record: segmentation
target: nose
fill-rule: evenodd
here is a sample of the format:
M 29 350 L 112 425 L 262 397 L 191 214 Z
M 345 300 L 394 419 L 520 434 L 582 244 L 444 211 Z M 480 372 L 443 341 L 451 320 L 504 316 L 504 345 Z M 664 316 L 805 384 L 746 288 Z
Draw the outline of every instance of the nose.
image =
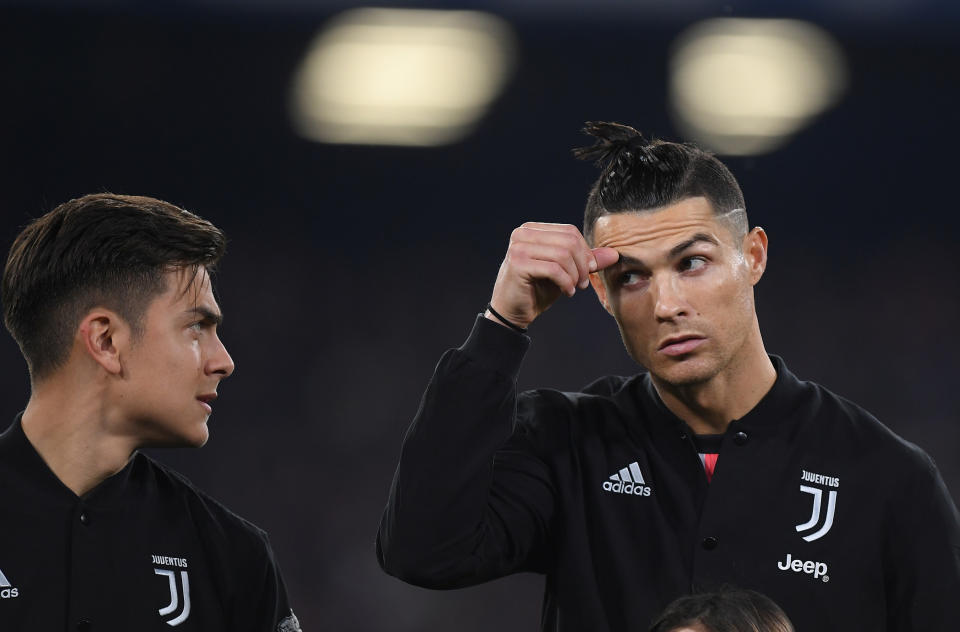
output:
M 668 274 L 656 276 L 651 279 L 651 292 L 654 303 L 654 315 L 658 322 L 670 321 L 687 314 L 688 309 L 679 286 L 678 280 L 675 275 Z
M 214 336 L 214 347 L 208 357 L 206 365 L 206 372 L 210 375 L 219 375 L 221 379 L 228 377 L 232 374 L 235 368 L 235 364 L 223 343 L 218 336 Z

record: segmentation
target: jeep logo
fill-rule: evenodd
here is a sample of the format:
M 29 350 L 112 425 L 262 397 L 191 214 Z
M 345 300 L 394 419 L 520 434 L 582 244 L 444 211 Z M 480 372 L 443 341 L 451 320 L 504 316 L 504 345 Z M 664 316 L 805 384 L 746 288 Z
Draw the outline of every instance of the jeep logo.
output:
M 777 567 L 781 570 L 789 570 L 798 573 L 802 573 L 812 575 L 816 579 L 821 579 L 824 583 L 829 581 L 827 564 L 823 562 L 809 561 L 804 561 L 797 559 L 793 559 L 791 554 L 787 553 L 785 561 L 778 562 Z

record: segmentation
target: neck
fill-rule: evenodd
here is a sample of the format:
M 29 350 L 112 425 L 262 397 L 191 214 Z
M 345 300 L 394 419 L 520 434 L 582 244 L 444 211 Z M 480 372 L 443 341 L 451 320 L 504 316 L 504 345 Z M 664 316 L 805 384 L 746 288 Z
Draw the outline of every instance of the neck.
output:
M 733 360 L 715 376 L 703 382 L 686 385 L 669 384 L 651 374 L 652 381 L 661 399 L 669 410 L 686 423 L 695 434 L 723 434 L 733 420 L 741 418 L 755 407 L 772 387 L 776 379 L 776 370 L 765 350 L 757 327 L 752 342 L 748 342 L 744 353 Z
M 109 413 L 103 405 L 100 389 L 82 388 L 67 376 L 51 376 L 40 385 L 34 385 L 32 394 L 22 418 L 22 428 L 31 444 L 58 479 L 77 496 L 83 496 L 107 478 L 123 469 L 138 446 L 130 437 L 111 432 Z

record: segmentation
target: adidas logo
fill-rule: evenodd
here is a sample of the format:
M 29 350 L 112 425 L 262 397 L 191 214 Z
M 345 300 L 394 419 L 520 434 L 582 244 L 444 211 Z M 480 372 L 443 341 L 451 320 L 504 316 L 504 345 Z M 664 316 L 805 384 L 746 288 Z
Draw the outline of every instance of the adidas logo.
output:
M 640 496 L 651 496 L 651 488 L 646 485 L 644 478 L 637 462 L 633 462 L 626 467 L 620 469 L 618 473 L 611 475 L 608 480 L 603 483 L 603 489 L 609 492 Z
M 18 589 L 12 586 L 10 582 L 0 569 L 0 598 L 5 599 L 18 597 L 19 593 Z

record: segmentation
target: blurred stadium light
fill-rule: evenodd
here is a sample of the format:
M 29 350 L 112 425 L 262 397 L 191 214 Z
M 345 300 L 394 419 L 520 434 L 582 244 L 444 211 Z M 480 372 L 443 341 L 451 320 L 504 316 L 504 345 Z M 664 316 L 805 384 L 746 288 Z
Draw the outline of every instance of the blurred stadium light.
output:
M 429 146 L 453 143 L 468 134 L 503 88 L 513 64 L 514 38 L 508 24 L 493 15 L 472 11 L 451 11 L 365 8 L 346 11 L 333 18 L 315 39 L 295 76 L 291 98 L 292 119 L 297 132 L 306 137 L 320 142 Z
M 678 125 L 686 136 L 721 154 L 742 155 L 766 153 L 779 147 L 817 115 L 835 103 L 845 87 L 846 73 L 842 52 L 831 36 L 813 24 L 795 20 L 720 18 L 698 23 L 683 32 L 676 41 L 671 59 L 670 100 Z

